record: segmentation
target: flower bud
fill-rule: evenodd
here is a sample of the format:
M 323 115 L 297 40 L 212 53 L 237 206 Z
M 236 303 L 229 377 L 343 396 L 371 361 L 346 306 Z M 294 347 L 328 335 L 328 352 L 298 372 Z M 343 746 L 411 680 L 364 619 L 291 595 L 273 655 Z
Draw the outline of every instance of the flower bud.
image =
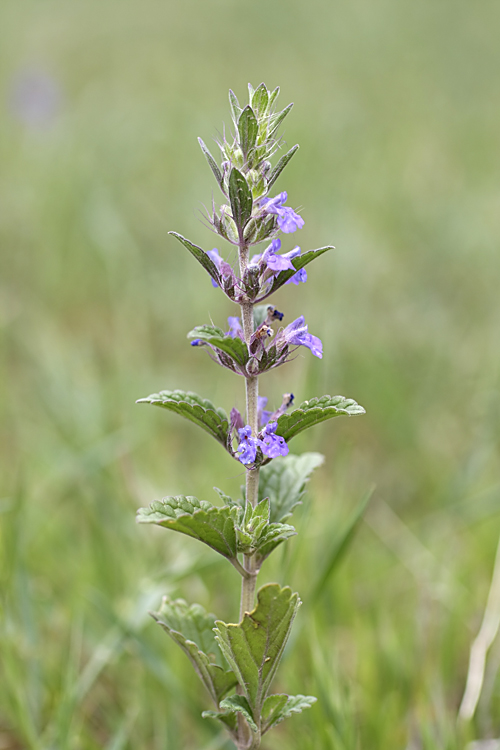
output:
M 247 181 L 251 190 L 254 201 L 261 197 L 265 193 L 266 187 L 262 176 L 258 170 L 252 169 L 246 174 Z

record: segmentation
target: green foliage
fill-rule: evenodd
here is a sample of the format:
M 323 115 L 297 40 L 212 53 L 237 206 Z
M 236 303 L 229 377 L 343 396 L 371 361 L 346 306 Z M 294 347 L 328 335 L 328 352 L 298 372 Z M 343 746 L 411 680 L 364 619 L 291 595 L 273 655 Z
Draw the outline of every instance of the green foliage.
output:
M 274 727 L 286 718 L 290 717 L 294 713 L 300 713 L 307 708 L 311 707 L 318 700 L 313 696 L 307 696 L 301 695 L 289 696 L 285 694 L 275 694 L 267 696 L 262 708 L 262 735 L 270 729 Z
M 224 183 L 222 174 L 217 163 L 202 139 L 198 137 L 198 141 L 203 153 L 205 156 L 209 165 L 220 188 L 224 193 Z
M 214 280 L 218 284 L 220 284 L 220 275 L 215 265 L 208 254 L 201 248 L 190 241 L 181 235 L 173 231 L 168 233 L 180 241 L 204 268 Z
M 270 101 L 269 93 L 265 84 L 261 83 L 254 92 L 251 92 L 251 106 L 260 118 L 264 117 L 268 112 Z
M 319 398 L 314 398 L 301 404 L 299 408 L 281 415 L 277 420 L 278 424 L 276 434 L 282 436 L 287 442 L 302 431 L 331 418 L 344 415 L 352 416 L 366 413 L 364 409 L 352 399 L 347 399 L 342 396 L 333 396 L 326 395 Z
M 187 336 L 192 339 L 200 339 L 227 354 L 239 367 L 244 368 L 249 358 L 247 345 L 239 338 L 227 335 L 219 328 L 215 326 L 204 325 L 200 326 L 196 326 Z
M 286 524 L 278 523 L 269 524 L 270 510 L 269 498 L 264 498 L 254 509 L 248 502 L 237 529 L 238 550 L 246 554 L 256 553 L 259 565 L 281 542 L 297 534 L 294 527 Z
M 216 407 L 207 399 L 203 399 L 195 393 L 178 390 L 171 391 L 163 390 L 156 394 L 137 400 L 137 403 L 147 403 L 167 409 L 180 415 L 199 426 L 211 435 L 226 448 L 227 445 L 229 421 L 226 412 L 221 408 Z
M 275 292 L 281 287 L 299 270 L 307 265 L 311 262 L 330 250 L 335 249 L 333 246 L 327 246 L 314 250 L 308 251 L 291 260 L 295 270 L 289 270 L 281 271 L 274 279 L 269 292 L 267 292 L 265 296 L 260 298 L 260 300 L 265 299 Z
M 268 183 L 268 189 L 270 189 L 274 183 L 288 164 L 294 155 L 299 149 L 299 145 L 296 144 L 284 155 L 280 158 L 276 165 L 272 170 L 269 176 Z
M 270 523 L 280 523 L 289 518 L 296 506 L 300 504 L 305 491 L 305 486 L 314 470 L 324 463 L 324 458 L 320 453 L 307 452 L 300 455 L 289 454 L 288 456 L 276 458 L 269 464 L 260 468 L 259 483 L 259 502 L 268 497 L 270 501 Z
M 247 159 L 251 150 L 254 148 L 256 142 L 258 131 L 258 124 L 254 112 L 250 106 L 245 107 L 245 108 L 240 116 L 238 123 L 239 142 L 245 158 Z
M 189 606 L 184 600 L 180 599 L 174 601 L 164 596 L 159 612 L 150 613 L 155 620 L 183 650 L 190 660 L 197 673 L 210 694 L 217 708 L 221 699 L 237 682 L 236 678 L 233 672 L 222 667 L 222 657 L 213 632 L 215 617 L 207 613 L 200 605 L 196 604 Z
M 147 508 L 140 508 L 137 512 L 137 522 L 154 524 L 180 532 L 199 540 L 230 560 L 234 560 L 237 555 L 237 546 L 235 530 L 235 523 L 239 510 L 236 506 L 230 507 L 217 507 L 206 501 L 200 501 L 196 498 L 191 496 L 179 496 L 177 497 L 167 497 L 160 501 L 155 501 Z
M 243 695 L 234 695 L 222 700 L 219 707 L 226 710 L 223 713 L 211 711 L 206 711 L 202 713 L 203 718 L 213 718 L 219 720 L 228 727 L 233 734 L 237 727 L 237 714 L 241 713 L 244 717 L 251 728 L 255 732 L 259 731 L 254 719 L 248 700 Z
M 233 219 L 239 229 L 243 230 L 251 216 L 253 204 L 253 200 L 251 191 L 245 178 L 239 170 L 233 167 L 229 179 L 229 195 Z
M 216 622 L 215 634 L 221 650 L 237 677 L 239 683 L 249 703 L 253 716 L 260 716 L 261 709 L 280 661 L 285 646 L 300 602 L 297 594 L 292 594 L 290 587 L 281 588 L 278 584 L 268 584 L 259 589 L 257 594 L 258 604 L 251 613 L 246 613 L 241 624 L 227 624 L 221 621 Z

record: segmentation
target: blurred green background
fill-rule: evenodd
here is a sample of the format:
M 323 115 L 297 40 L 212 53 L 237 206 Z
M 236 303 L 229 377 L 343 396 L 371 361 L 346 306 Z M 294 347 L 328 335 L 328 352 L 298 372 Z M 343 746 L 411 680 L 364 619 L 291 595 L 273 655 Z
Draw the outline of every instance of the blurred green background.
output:
M 284 130 L 286 144 L 302 146 L 278 184 L 307 222 L 295 239 L 305 250 L 332 243 L 337 249 L 310 267 L 308 284 L 282 290 L 274 301 L 290 321 L 302 312 L 325 346 L 323 362 L 305 354 L 262 380 L 262 391 L 278 406 L 283 390 L 293 390 L 298 402 L 316 395 L 341 393 L 365 405 L 367 416 L 327 423 L 295 441 L 294 451 L 321 450 L 327 457 L 295 519 L 300 534 L 264 568 L 260 581 L 276 580 L 299 591 L 304 602 L 275 689 L 318 695 L 315 708 L 282 724 L 262 747 L 304 750 L 425 750 L 464 747 L 454 722 L 465 684 L 469 647 L 482 619 L 500 527 L 500 307 L 500 191 L 499 2 L 452 0 L 272 0 L 247 3 L 228 0 L 3 0 L 0 6 L 0 86 L 1 578 L 0 750 L 230 750 L 218 727 L 199 718 L 208 701 L 186 658 L 146 615 L 165 593 L 199 602 L 225 620 L 237 618 L 239 578 L 216 554 L 179 535 L 134 524 L 134 509 L 166 494 L 191 494 L 214 501 L 213 484 L 236 496 L 244 475 L 204 433 L 172 414 L 134 404 L 135 399 L 164 388 L 193 389 L 226 409 L 243 404 L 242 382 L 187 345 L 185 333 L 198 323 L 223 324 L 234 309 L 182 247 L 166 234 L 172 228 L 209 250 L 217 243 L 199 219 L 216 186 L 195 140 L 200 135 L 208 145 L 229 121 L 228 87 L 245 101 L 247 81 L 281 87 L 280 104 L 296 103 Z M 476 721 L 464 733 L 468 737 L 500 736 L 500 648 L 493 648 Z M 376 486 L 368 511 L 340 565 L 335 551 L 353 512 L 370 486 Z M 320 594 L 313 596 L 314 583 L 330 561 L 332 569 Z

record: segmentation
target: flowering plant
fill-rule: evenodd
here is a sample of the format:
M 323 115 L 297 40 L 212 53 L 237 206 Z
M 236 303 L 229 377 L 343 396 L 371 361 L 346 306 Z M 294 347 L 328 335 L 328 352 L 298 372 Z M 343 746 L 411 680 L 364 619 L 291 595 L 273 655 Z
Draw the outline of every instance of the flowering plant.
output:
M 201 606 L 165 597 L 159 611 L 152 616 L 184 650 L 212 698 L 215 708 L 202 715 L 223 723 L 239 750 L 254 750 L 260 746 L 262 736 L 287 717 L 312 705 L 315 697 L 269 693 L 300 602 L 298 595 L 274 582 L 259 588 L 255 604 L 256 578 L 264 561 L 278 546 L 297 533 L 287 521 L 303 496 L 306 482 L 324 458 L 318 453 L 289 454 L 289 441 L 308 427 L 337 416 L 362 414 L 365 410 L 352 399 L 328 395 L 306 401 L 293 410 L 293 393 L 284 394 L 282 404 L 275 411 L 267 410 L 267 398 L 259 395 L 259 375 L 287 362 L 298 347 L 307 347 L 315 357 L 322 358 L 322 341 L 310 332 L 303 316 L 282 327 L 283 314 L 266 300 L 283 285 L 307 281 L 306 265 L 329 250 L 330 246 L 302 253 L 298 246 L 282 254 L 279 233 L 290 234 L 305 225 L 302 217 L 286 204 L 287 192 L 270 197 L 268 193 L 299 147 L 295 145 L 272 166 L 270 160 L 282 144 L 276 133 L 293 105 L 277 112 L 275 107 L 279 89 L 270 92 L 263 83 L 255 90 L 249 85 L 250 104 L 242 108 L 232 91 L 229 96 L 235 132 L 231 143 L 224 137 L 218 144 L 222 154 L 221 168 L 200 138 L 200 145 L 226 202 L 217 209 L 214 204 L 208 220 L 215 233 L 238 248 L 238 268 L 234 268 L 214 249 L 207 252 L 176 232 L 171 232 L 207 271 L 213 284 L 240 307 L 240 316 L 229 317 L 227 331 L 213 325 L 199 325 L 189 334 L 192 346 L 204 348 L 216 363 L 244 377 L 246 392 L 246 419 L 235 407 L 228 413 L 192 392 L 163 391 L 138 401 L 160 406 L 191 420 L 215 438 L 247 471 L 242 500 L 235 500 L 217 489 L 222 506 L 189 496 L 167 497 L 137 511 L 140 523 L 153 523 L 198 539 L 227 559 L 242 577 L 239 623 L 228 624 L 205 612 Z M 251 255 L 250 248 L 267 241 L 264 251 Z

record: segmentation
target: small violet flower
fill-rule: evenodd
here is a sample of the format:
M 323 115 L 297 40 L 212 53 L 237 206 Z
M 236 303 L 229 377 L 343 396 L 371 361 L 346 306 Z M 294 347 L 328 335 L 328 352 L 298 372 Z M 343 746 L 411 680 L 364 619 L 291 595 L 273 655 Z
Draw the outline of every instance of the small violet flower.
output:
M 275 238 L 262 254 L 260 258 L 260 263 L 264 265 L 269 269 L 275 273 L 285 270 L 294 270 L 294 267 L 291 261 L 293 251 L 289 253 L 281 255 L 277 254 L 277 252 L 281 246 L 281 241 Z
M 300 316 L 279 333 L 276 340 L 276 345 L 303 346 L 309 348 L 315 357 L 322 358 L 323 349 L 321 340 L 308 332 L 308 327 L 305 321 L 304 316 Z
M 265 426 L 269 420 L 272 413 L 271 411 L 265 410 L 267 404 L 268 398 L 263 396 L 258 396 L 258 421 L 261 426 Z
M 277 424 L 276 420 L 267 424 L 262 433 L 262 438 L 258 442 L 263 454 L 271 458 L 275 458 L 279 456 L 285 456 L 289 453 L 289 448 L 283 437 L 276 435 Z
M 258 443 L 257 439 L 253 437 L 251 427 L 248 425 L 238 430 L 238 433 L 240 441 L 236 454 L 239 460 L 243 464 L 249 464 L 254 462 L 255 460 Z
M 228 317 L 229 330 L 226 335 L 228 335 L 234 338 L 243 338 L 243 330 L 241 325 L 240 318 L 235 316 Z
M 211 259 L 219 272 L 221 265 L 222 260 L 223 260 L 219 254 L 217 249 L 215 248 L 207 252 L 207 254 Z M 213 287 L 218 288 L 218 285 L 215 280 L 211 277 L 211 282 Z
M 285 283 L 285 285 L 292 283 L 297 285 L 301 282 L 305 283 L 307 280 L 307 272 L 305 268 L 303 268 L 298 271 L 289 279 Z
M 287 199 L 287 193 L 283 192 L 273 198 L 262 198 L 260 202 L 261 207 L 269 214 L 273 214 L 277 215 L 278 227 L 285 233 L 292 233 L 304 226 L 304 220 L 292 209 L 283 205 Z

